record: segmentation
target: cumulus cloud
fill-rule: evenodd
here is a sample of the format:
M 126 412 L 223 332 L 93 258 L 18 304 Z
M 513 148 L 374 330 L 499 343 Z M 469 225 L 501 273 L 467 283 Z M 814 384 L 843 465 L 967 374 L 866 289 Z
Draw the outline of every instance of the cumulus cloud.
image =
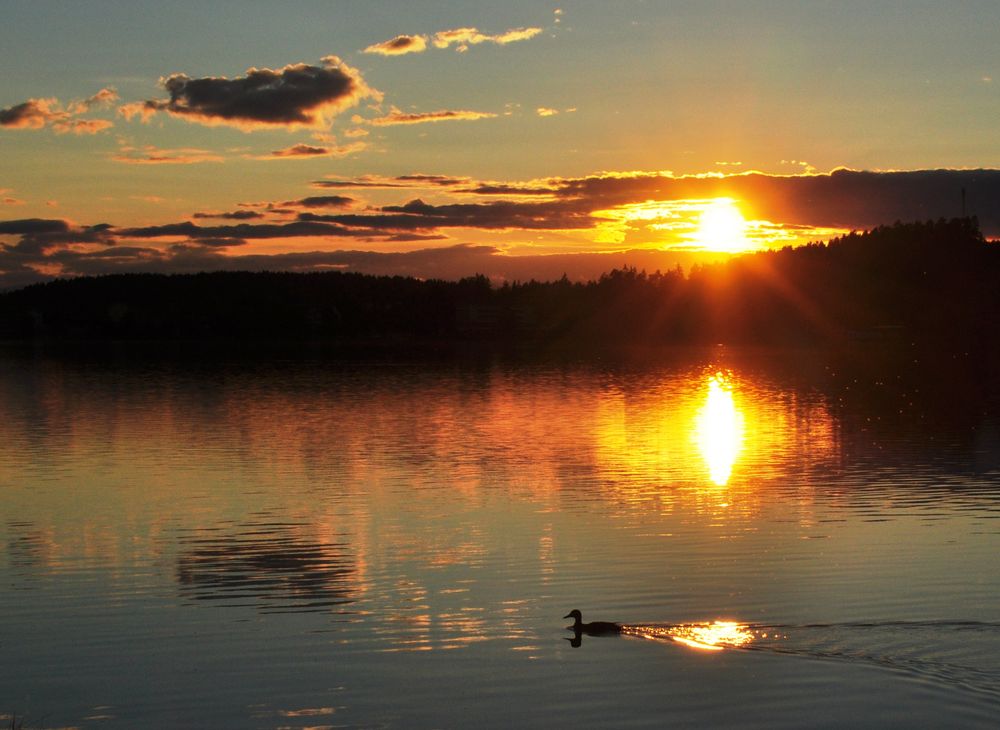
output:
M 55 111 L 58 107 L 58 101 L 53 98 L 48 99 L 32 99 L 5 109 L 0 109 L 0 126 L 8 128 L 21 129 L 40 129 L 44 127 L 54 119 L 58 117 L 59 112 Z
M 454 45 L 457 51 L 464 52 L 468 50 L 469 46 L 487 42 L 499 45 L 505 45 L 513 42 L 530 39 L 541 33 L 543 29 L 536 27 L 527 27 L 510 29 L 502 33 L 493 35 L 484 34 L 474 27 L 463 27 L 437 32 L 433 38 L 433 43 L 436 48 L 444 49 Z
M 160 79 L 170 98 L 163 100 L 152 100 L 124 105 L 120 110 L 128 119 L 138 115 L 145 120 L 154 112 L 163 111 L 179 118 L 209 126 L 226 125 L 248 131 L 272 128 L 327 128 L 336 115 L 366 98 L 380 98 L 380 94 L 368 86 L 358 71 L 334 56 L 323 57 L 321 65 L 292 64 L 279 69 L 249 68 L 245 76 L 233 78 L 219 77 L 193 78 L 181 72 Z
M 375 126 L 384 126 L 407 125 L 445 121 L 463 121 L 476 120 L 497 117 L 496 113 L 465 110 L 443 110 L 421 113 L 406 113 L 393 107 L 388 115 L 369 120 L 369 123 Z
M 94 134 L 114 126 L 111 120 L 79 117 L 96 106 L 109 104 L 118 98 L 116 90 L 109 88 L 103 88 L 91 97 L 71 102 L 64 107 L 56 98 L 34 98 L 16 105 L 0 110 L 0 127 L 12 129 L 40 129 L 48 127 L 60 134 L 69 133 L 79 135 Z
M 399 35 L 392 39 L 382 42 L 370 45 L 364 49 L 364 53 L 384 55 L 385 56 L 394 56 L 422 52 L 427 48 L 427 38 L 422 35 Z
M 147 145 L 140 148 L 125 145 L 120 148 L 119 153 L 111 156 L 114 161 L 127 164 L 144 165 L 175 164 L 195 164 L 209 162 L 219 163 L 223 162 L 223 157 L 208 150 L 193 148 L 161 149 L 151 145 Z

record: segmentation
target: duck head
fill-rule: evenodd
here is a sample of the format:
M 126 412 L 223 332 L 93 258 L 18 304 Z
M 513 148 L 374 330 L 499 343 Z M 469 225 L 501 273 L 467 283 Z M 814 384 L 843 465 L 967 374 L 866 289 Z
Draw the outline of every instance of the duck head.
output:
M 573 618 L 576 625 L 582 623 L 582 615 L 580 611 L 575 608 L 562 618 Z

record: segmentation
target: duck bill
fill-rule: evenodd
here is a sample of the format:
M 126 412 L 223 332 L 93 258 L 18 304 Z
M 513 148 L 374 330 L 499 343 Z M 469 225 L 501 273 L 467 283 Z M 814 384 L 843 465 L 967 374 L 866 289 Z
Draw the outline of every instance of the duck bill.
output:
M 573 617 L 572 613 L 566 615 L 562 618 L 564 619 L 568 618 L 572 618 Z

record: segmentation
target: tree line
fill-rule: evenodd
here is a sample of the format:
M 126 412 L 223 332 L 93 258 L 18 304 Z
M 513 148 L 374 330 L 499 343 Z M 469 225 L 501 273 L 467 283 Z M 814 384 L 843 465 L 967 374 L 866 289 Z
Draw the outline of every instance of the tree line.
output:
M 0 294 L 0 338 L 9 339 L 160 340 L 321 340 L 341 343 L 479 341 L 535 345 L 754 343 L 761 344 L 890 340 L 917 340 L 962 346 L 994 339 L 1000 325 L 1000 247 L 985 240 L 974 217 L 888 225 L 805 246 L 747 254 L 722 263 L 650 273 L 625 266 L 590 282 L 535 281 L 494 284 L 481 275 L 456 281 L 428 280 L 337 272 L 221 272 L 170 275 L 132 274 L 57 280 Z

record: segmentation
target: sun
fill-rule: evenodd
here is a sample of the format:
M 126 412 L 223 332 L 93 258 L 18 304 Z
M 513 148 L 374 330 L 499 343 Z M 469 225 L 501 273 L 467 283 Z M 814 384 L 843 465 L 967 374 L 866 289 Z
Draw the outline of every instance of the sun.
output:
M 711 251 L 733 253 L 743 252 L 754 248 L 747 236 L 747 223 L 734 201 L 728 198 L 719 198 L 709 203 L 701 213 L 695 239 L 704 248 Z

